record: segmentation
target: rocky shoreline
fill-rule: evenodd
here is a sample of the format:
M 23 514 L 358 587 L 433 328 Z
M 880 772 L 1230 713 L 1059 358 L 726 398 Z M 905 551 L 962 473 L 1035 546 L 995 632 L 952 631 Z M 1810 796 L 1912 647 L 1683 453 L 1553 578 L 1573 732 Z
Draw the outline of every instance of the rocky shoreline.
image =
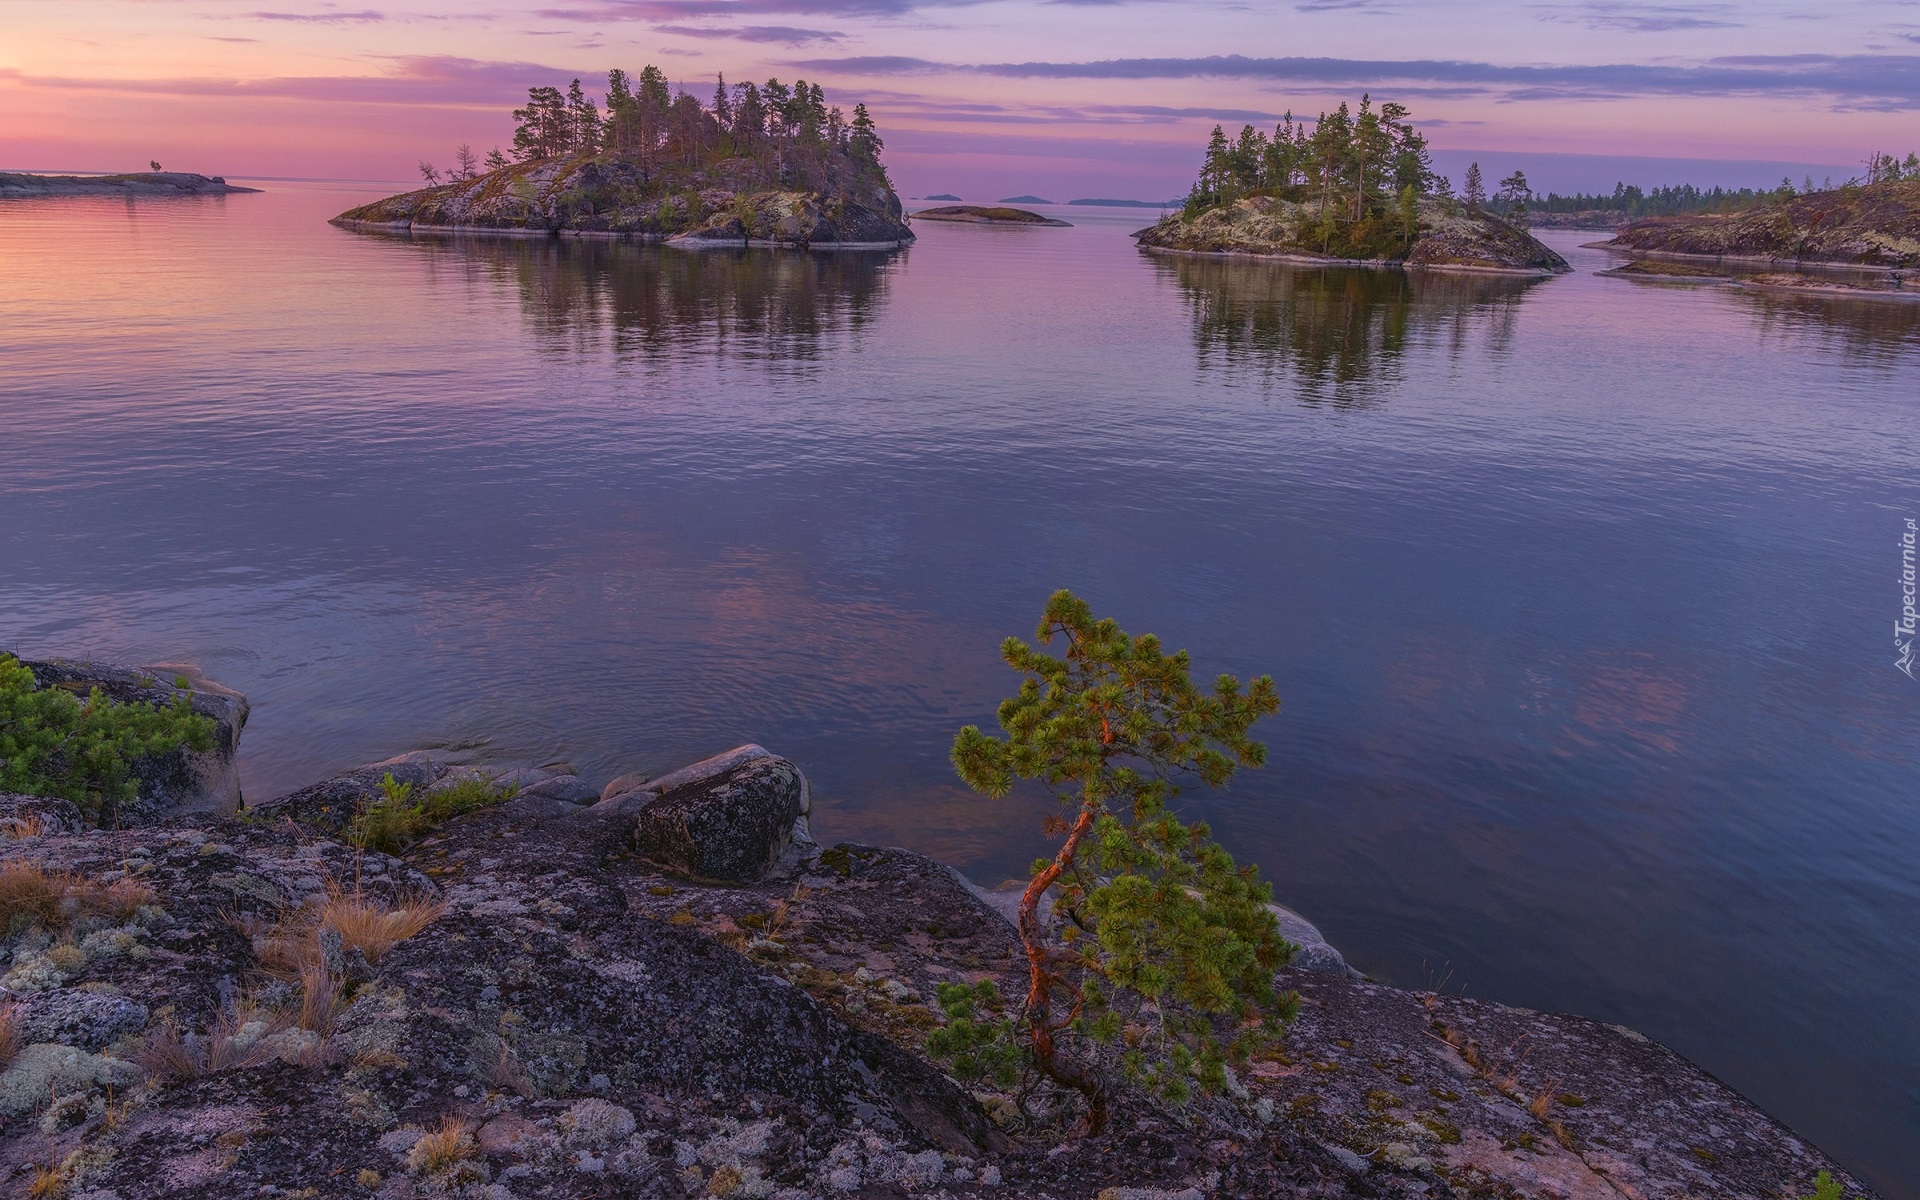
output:
M 1896 268 L 1920 267 L 1920 181 L 1899 181 L 1862 186 L 1855 185 L 1806 194 L 1735 214 L 1698 214 L 1641 221 L 1621 229 L 1607 246 L 1613 249 L 1770 266 L 1809 264 Z
M 342 228 L 416 233 L 598 237 L 701 248 L 764 246 L 795 249 L 896 249 L 914 241 L 897 195 L 887 186 L 851 177 L 831 189 L 811 190 L 768 185 L 762 165 L 738 158 L 675 176 L 670 187 L 627 158 L 577 155 L 515 164 L 467 179 L 408 192 L 348 210 L 331 221 Z
M 260 189 L 229 184 L 224 177 L 175 172 L 155 172 L 100 176 L 46 175 L 0 171 L 0 198 L 29 198 L 71 196 L 176 196 L 257 193 Z
M 1266 196 L 1253 196 L 1192 215 L 1175 211 L 1135 235 L 1140 247 L 1151 252 L 1249 256 L 1318 264 L 1484 272 L 1536 276 L 1570 272 L 1566 260 L 1525 231 L 1485 211 L 1472 213 L 1428 197 L 1418 203 L 1417 234 L 1404 256 L 1355 259 L 1315 252 L 1315 211 L 1311 206 Z
M 1284 932 L 1304 947 L 1280 977 L 1304 1002 L 1283 1044 L 1245 1064 L 1225 1095 L 1172 1112 L 1123 1094 L 1106 1133 L 1077 1136 L 1064 1098 L 957 1081 L 924 1054 L 937 983 L 994 978 L 1008 996 L 1024 990 L 1025 967 L 1002 892 L 982 891 L 950 867 L 907 850 L 813 840 L 814 796 L 797 764 L 750 745 L 654 780 L 629 775 L 597 787 L 564 770 L 460 762 L 436 752 L 410 752 L 244 808 L 227 786 L 246 699 L 187 678 L 233 729 L 194 771 L 156 769 L 119 829 L 89 829 L 66 800 L 0 796 L 0 902 L 8 906 L 0 981 L 13 1044 L 0 1037 L 0 1194 L 128 1200 L 144 1196 L 619 1197 L 1053 1197 L 1059 1200 L 1189 1200 L 1289 1196 L 1642 1198 L 1802 1197 L 1826 1169 L 1854 1196 L 1872 1195 L 1822 1154 L 1698 1068 L 1632 1030 L 1362 979 L 1301 917 L 1282 912 Z M 456 795 L 479 801 L 387 852 L 352 843 L 374 808 Z M 175 671 L 29 662 L 42 686 L 162 688 Z

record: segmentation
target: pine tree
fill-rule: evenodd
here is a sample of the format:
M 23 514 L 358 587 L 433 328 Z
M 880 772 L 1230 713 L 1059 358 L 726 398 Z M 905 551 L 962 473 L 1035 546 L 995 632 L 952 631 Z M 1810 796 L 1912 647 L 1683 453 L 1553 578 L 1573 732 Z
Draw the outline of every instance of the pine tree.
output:
M 732 125 L 732 114 L 727 85 L 725 83 L 723 74 L 717 74 L 717 79 L 712 108 L 712 115 L 723 132 L 730 132 Z
M 734 127 L 736 134 L 751 142 L 763 138 L 766 134 L 766 112 L 759 88 L 752 81 L 739 85 L 739 98 L 735 111 Z
M 598 111 L 592 100 L 585 95 L 579 78 L 574 78 L 567 93 L 566 112 L 567 149 L 594 152 L 599 148 L 601 127 Z
M 453 174 L 455 179 L 461 181 L 472 180 L 478 173 L 479 160 L 468 144 L 463 143 L 456 149 L 456 163 Z
M 527 107 L 512 111 L 517 124 L 514 136 L 515 156 L 523 161 L 549 158 L 565 152 L 572 141 L 565 99 L 556 87 L 530 87 Z
M 1227 202 L 1230 198 L 1228 194 L 1232 177 L 1231 152 L 1222 127 L 1215 125 L 1206 148 L 1201 175 L 1201 189 L 1213 202 Z
M 440 172 L 424 159 L 419 161 L 418 166 L 419 173 L 428 186 L 436 186 L 440 184 L 441 180 Z
M 1086 1098 L 1090 1130 L 1102 1128 L 1114 1077 L 1132 1080 L 1176 1105 L 1187 1099 L 1195 1083 L 1209 1093 L 1226 1086 L 1226 1065 L 1275 1035 L 1298 1001 L 1275 993 L 1272 976 L 1296 951 L 1281 936 L 1256 869 L 1238 867 L 1203 824 L 1186 825 L 1171 810 L 1178 775 L 1222 786 L 1240 765 L 1259 766 L 1266 752 L 1247 732 L 1280 704 L 1270 677 L 1259 677 L 1246 686 L 1223 674 L 1208 691 L 1192 684 L 1187 653 L 1166 654 L 1152 634 L 1132 638 L 1068 591 L 1050 597 L 1036 635 L 1041 645 L 1064 641 L 1064 655 L 1056 658 L 1014 637 L 1002 644 L 1002 659 L 1023 677 L 1019 690 L 997 709 L 1004 739 L 965 726 L 952 744 L 952 761 L 967 786 L 992 797 L 1006 796 L 1018 780 L 1035 780 L 1068 809 L 1048 826 L 1065 840 L 1051 857 L 1039 861 L 1019 904 L 1017 925 L 1029 963 L 1029 987 L 1020 1021 L 1033 1066 Z M 1051 895 L 1055 929 L 1041 921 L 1041 901 Z
M 1473 162 L 1466 173 L 1463 191 L 1463 197 L 1468 212 L 1477 214 L 1486 201 L 1486 194 L 1481 169 L 1478 163 Z
M 1501 182 L 1501 190 L 1498 196 L 1499 206 L 1503 214 L 1509 217 L 1524 217 L 1527 210 L 1527 202 L 1531 197 L 1531 190 L 1523 171 L 1517 170 Z
M 869 164 L 877 164 L 880 151 L 884 148 L 884 143 L 880 137 L 864 103 L 857 103 L 854 110 L 854 116 L 850 126 L 849 151 L 857 160 Z
M 486 168 L 490 171 L 502 169 L 508 165 L 508 160 L 497 146 L 489 152 L 484 161 Z

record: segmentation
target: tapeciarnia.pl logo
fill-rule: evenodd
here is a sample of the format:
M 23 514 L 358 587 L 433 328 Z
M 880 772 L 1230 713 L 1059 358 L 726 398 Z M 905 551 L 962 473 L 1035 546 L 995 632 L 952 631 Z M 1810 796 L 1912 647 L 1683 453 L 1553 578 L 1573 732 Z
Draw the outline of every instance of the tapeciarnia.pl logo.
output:
M 1896 668 L 1915 679 L 1916 587 L 1916 520 L 1909 517 L 1906 522 L 1901 541 L 1902 569 L 1900 578 L 1902 595 L 1901 617 L 1895 622 Z

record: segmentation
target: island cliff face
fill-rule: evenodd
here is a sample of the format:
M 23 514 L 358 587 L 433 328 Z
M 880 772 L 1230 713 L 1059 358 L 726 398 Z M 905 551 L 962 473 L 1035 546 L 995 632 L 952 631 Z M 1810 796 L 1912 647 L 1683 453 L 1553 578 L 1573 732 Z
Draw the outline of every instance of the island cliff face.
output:
M 1819 191 L 1731 215 L 1699 214 L 1642 220 L 1619 231 L 1608 246 L 1637 252 L 1787 262 L 1902 268 L 1920 267 L 1920 181 L 1908 180 Z
M 895 191 L 845 161 L 830 163 L 822 185 L 808 189 L 789 188 L 761 162 L 746 157 L 730 158 L 697 168 L 651 169 L 622 156 L 582 154 L 514 164 L 465 180 L 419 189 L 347 211 L 332 222 L 350 228 L 605 236 L 700 246 L 765 245 L 799 248 L 894 248 L 914 241 Z
M 253 1199 L 260 1196 L 816 1200 L 844 1197 L 1036 1200 L 1238 1200 L 1349 1196 L 1385 1200 L 1749 1200 L 1807 1195 L 1825 1169 L 1857 1200 L 1873 1195 L 1823 1155 L 1674 1052 L 1619 1026 L 1366 981 L 1299 916 L 1279 911 L 1282 933 L 1303 948 L 1275 981 L 1304 1000 L 1284 1039 L 1237 1068 L 1225 1093 L 1172 1111 L 1121 1088 L 1105 1133 L 1077 1136 L 1070 1096 L 951 1076 L 924 1052 L 940 983 L 994 979 L 1005 996 L 1021 995 L 1027 967 L 1008 913 L 1019 889 L 983 892 L 944 864 L 901 849 L 814 842 L 812 793 L 798 765 L 751 744 L 654 780 L 625 775 L 598 789 L 566 771 L 464 764 L 421 751 L 348 772 L 229 815 L 144 793 L 124 829 L 91 829 L 67 800 L 0 794 L 0 1197 Z M 473 806 L 382 848 L 365 836 L 374 810 L 459 795 Z M 44 687 L 84 683 L 68 664 L 30 663 Z
M 1363 262 L 1378 265 L 1541 274 L 1565 273 L 1571 269 L 1563 258 L 1523 230 L 1484 211 L 1475 213 L 1429 198 L 1418 203 L 1418 232 L 1411 246 L 1401 256 L 1364 259 L 1344 258 L 1324 253 L 1314 227 L 1320 211 L 1316 206 L 1268 196 L 1253 196 L 1207 209 L 1193 216 L 1176 211 L 1137 235 L 1141 247 L 1156 251 L 1264 256 L 1341 263 Z

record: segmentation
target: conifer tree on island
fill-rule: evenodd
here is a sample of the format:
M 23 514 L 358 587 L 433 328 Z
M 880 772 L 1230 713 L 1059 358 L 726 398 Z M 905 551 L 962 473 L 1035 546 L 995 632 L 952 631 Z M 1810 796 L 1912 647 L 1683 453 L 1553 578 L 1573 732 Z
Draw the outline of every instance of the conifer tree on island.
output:
M 1085 1098 L 1089 1130 L 1105 1125 L 1113 1084 L 1124 1079 L 1174 1105 L 1225 1086 L 1228 1066 L 1278 1034 L 1297 1006 L 1297 996 L 1276 994 L 1272 976 L 1298 949 L 1281 937 L 1256 868 L 1238 866 L 1203 823 L 1185 824 L 1170 807 L 1185 776 L 1219 787 L 1241 766 L 1260 766 L 1266 749 L 1248 735 L 1253 724 L 1280 707 L 1270 676 L 1246 684 L 1222 674 L 1208 691 L 1190 681 L 1188 653 L 1166 654 L 1154 635 L 1130 636 L 1069 591 L 1051 596 L 1036 634 L 1040 645 L 1065 642 L 1059 658 L 1014 637 L 1002 644 L 1002 658 L 1025 679 L 997 711 L 1004 738 L 967 725 L 954 740 L 951 761 L 971 789 L 999 798 L 1027 779 L 1056 796 L 1068 811 L 1048 820 L 1048 832 L 1065 837 L 1053 857 L 1038 861 L 1020 904 L 1017 924 L 1028 962 L 1029 986 L 1019 1018 L 993 1023 L 976 1009 L 996 1003 L 992 985 L 942 985 L 941 1000 L 951 1022 L 928 1041 L 931 1051 L 961 1061 L 963 1073 L 1009 1076 L 1009 1048 L 1016 1045 L 1039 1073 Z M 1050 898 L 1052 922 L 1040 911 Z

